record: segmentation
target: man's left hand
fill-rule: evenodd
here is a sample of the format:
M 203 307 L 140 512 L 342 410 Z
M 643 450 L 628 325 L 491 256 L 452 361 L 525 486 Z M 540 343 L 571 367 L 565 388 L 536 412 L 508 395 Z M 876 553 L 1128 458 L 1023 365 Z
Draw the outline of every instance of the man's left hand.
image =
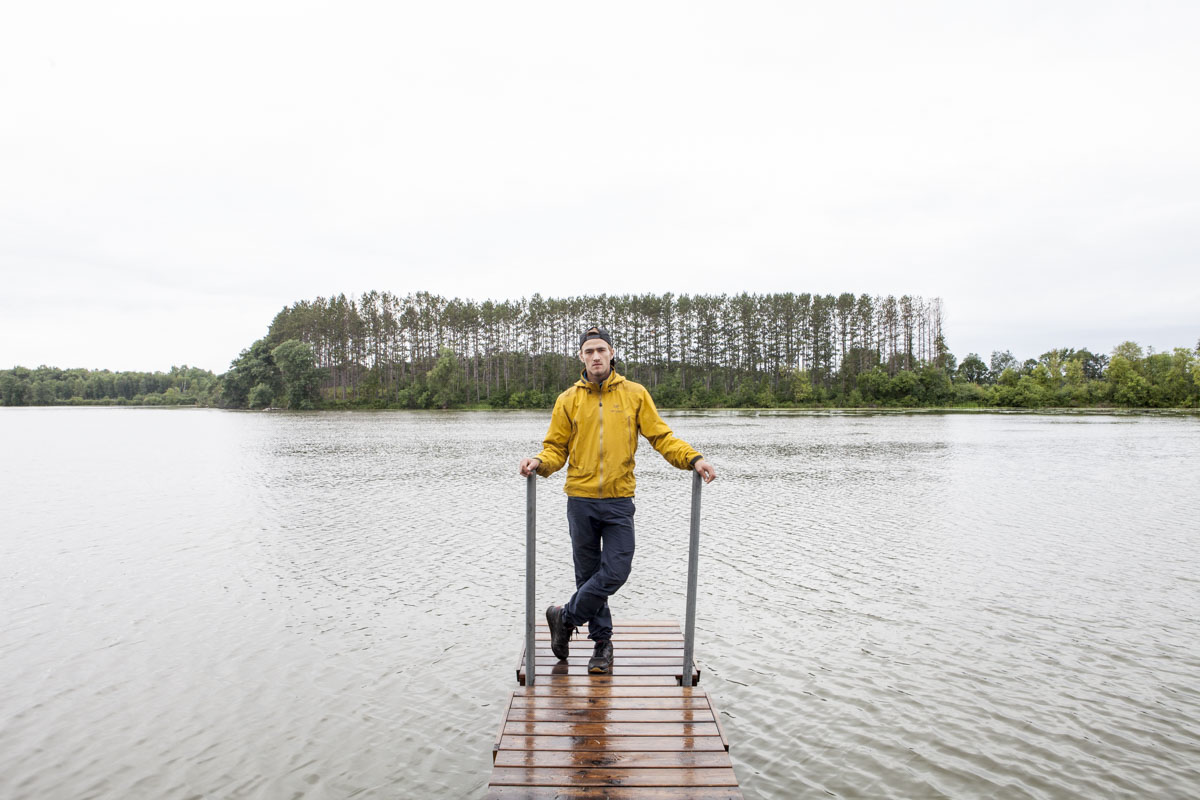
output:
M 710 463 L 703 459 L 699 459 L 693 466 L 693 469 L 700 474 L 705 483 L 711 483 L 717 476 L 716 470 Z

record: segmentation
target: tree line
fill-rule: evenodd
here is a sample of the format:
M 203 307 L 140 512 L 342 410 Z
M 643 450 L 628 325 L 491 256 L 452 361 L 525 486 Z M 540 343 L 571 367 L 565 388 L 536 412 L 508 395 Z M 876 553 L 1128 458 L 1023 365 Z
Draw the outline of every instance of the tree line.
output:
M 233 364 L 239 375 L 262 371 L 264 356 L 290 339 L 308 345 L 321 378 L 310 403 L 362 406 L 441 407 L 468 405 L 499 407 L 544 407 L 578 375 L 578 331 L 598 323 L 613 331 L 622 374 L 646 385 L 665 406 L 776 404 L 838 396 L 851 390 L 859 373 L 880 367 L 889 377 L 931 366 L 943 369 L 949 355 L 942 329 L 942 300 L 916 296 L 826 295 L 803 293 L 716 295 L 599 295 L 476 302 L 421 292 L 405 296 L 373 291 L 352 299 L 342 295 L 296 303 L 279 311 L 264 338 Z M 248 397 L 255 385 L 238 385 L 237 398 Z
M 1135 342 L 1126 341 L 1114 348 L 1111 355 L 1095 354 L 1086 349 L 1060 348 L 1043 353 L 1039 358 L 1018 362 L 1009 351 L 994 352 L 986 365 L 978 354 L 970 353 L 954 371 L 954 404 L 1002 407 L 1083 407 L 1106 406 L 1160 408 L 1200 407 L 1200 340 L 1194 349 L 1176 348 L 1168 352 L 1147 351 Z
M 243 350 L 224 375 L 177 366 L 168 373 L 123 373 L 47 368 L 0 370 L 0 403 L 7 405 L 95 404 L 206 405 L 234 408 L 449 408 L 453 407 L 544 408 L 579 375 L 578 332 L 597 323 L 612 330 L 621 373 L 646 385 L 662 407 L 947 406 L 974 407 L 1200 407 L 1200 346 L 1158 353 L 1127 341 L 1108 354 L 1064 347 L 1021 362 L 1008 351 L 993 351 L 988 361 L 971 352 L 960 363 L 946 346 L 941 299 L 843 294 L 609 295 L 476 302 L 421 292 L 403 296 L 370 291 L 355 299 L 340 295 L 285 306 L 270 323 L 266 335 Z
M 42 366 L 32 369 L 19 366 L 6 370 L 0 370 L 0 405 L 11 406 L 38 405 L 151 405 L 174 406 L 186 405 L 209 406 L 218 404 L 220 397 L 220 378 L 211 371 L 185 366 L 172 367 L 169 372 L 115 372 L 107 370 L 70 369 Z

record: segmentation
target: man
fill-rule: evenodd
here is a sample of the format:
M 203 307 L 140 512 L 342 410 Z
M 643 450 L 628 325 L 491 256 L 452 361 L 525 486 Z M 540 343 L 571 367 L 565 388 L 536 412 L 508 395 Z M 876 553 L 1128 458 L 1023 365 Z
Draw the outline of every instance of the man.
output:
M 581 335 L 579 357 L 584 367 L 581 379 L 557 397 L 542 451 L 536 457 L 520 459 L 519 474 L 549 476 L 569 462 L 565 491 L 568 495 L 567 516 L 571 539 L 577 591 L 564 606 L 552 605 L 546 612 L 553 654 L 564 661 L 569 653 L 569 641 L 577 626 L 587 623 L 594 650 L 588 673 L 609 673 L 612 663 L 612 619 L 607 600 L 628 580 L 634 551 L 634 457 L 640 433 L 676 468 L 696 470 L 707 484 L 716 478 L 716 470 L 689 444 L 675 437 L 660 416 L 648 391 L 640 384 L 626 380 L 613 369 L 615 354 L 608 331 L 594 326 Z

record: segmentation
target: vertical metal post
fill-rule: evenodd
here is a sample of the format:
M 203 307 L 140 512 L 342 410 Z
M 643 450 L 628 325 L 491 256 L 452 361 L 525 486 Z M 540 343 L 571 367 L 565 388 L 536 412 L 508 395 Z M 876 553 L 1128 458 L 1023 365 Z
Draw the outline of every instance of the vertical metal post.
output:
M 533 686 L 535 682 L 536 662 L 535 633 L 535 584 L 536 562 L 536 474 L 530 474 L 527 478 L 526 509 L 526 570 L 525 615 L 525 662 L 526 686 Z
M 693 686 L 693 663 L 695 620 L 697 597 L 700 504 L 702 477 L 698 472 L 693 471 L 690 528 L 690 540 L 688 562 L 688 581 L 683 663 L 680 686 Z

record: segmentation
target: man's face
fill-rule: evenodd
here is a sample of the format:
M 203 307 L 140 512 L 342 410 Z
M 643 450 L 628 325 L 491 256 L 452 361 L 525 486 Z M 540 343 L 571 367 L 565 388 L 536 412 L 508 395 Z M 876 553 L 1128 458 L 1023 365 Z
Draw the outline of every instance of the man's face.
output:
M 596 339 L 586 340 L 580 351 L 580 357 L 588 377 L 593 382 L 600 382 L 608 372 L 615 352 L 603 339 Z

